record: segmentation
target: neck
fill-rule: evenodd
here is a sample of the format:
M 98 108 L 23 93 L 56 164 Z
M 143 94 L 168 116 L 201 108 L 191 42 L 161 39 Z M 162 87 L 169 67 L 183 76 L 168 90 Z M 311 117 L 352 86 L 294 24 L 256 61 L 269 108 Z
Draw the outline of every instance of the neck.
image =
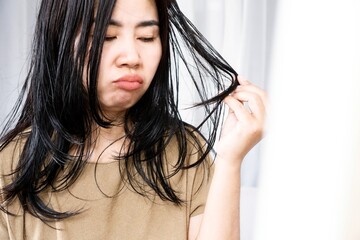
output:
M 96 139 L 96 142 L 112 142 L 124 137 L 125 136 L 125 132 L 124 125 L 122 124 L 120 125 L 112 126 L 109 128 L 103 128 L 98 126 L 94 131 L 93 134 L 93 139 Z
M 114 161 L 114 156 L 118 156 L 123 153 L 127 152 L 127 148 L 128 144 L 126 144 L 125 139 L 125 135 L 124 124 L 113 126 L 109 128 L 104 128 L 97 126 L 95 127 L 91 138 L 93 142 L 92 142 L 90 146 L 92 154 L 88 161 L 91 162 L 96 162 L 103 163 L 110 162 Z

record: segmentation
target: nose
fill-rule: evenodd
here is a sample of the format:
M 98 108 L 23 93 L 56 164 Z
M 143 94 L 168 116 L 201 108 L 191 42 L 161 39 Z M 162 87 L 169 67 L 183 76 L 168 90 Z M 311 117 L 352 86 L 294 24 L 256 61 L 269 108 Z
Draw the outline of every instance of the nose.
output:
M 116 47 L 118 52 L 115 62 L 115 64 L 119 67 L 137 68 L 140 64 L 140 53 L 138 48 L 137 47 L 135 40 L 130 38 L 126 38 L 119 41 Z

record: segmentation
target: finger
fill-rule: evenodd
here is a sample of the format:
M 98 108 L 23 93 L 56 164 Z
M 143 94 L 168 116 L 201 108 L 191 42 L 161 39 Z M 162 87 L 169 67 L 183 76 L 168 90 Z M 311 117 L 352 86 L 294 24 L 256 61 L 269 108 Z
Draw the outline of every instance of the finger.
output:
M 232 96 L 229 96 L 224 99 L 225 104 L 229 107 L 230 113 L 236 114 L 235 115 L 238 120 L 242 120 L 251 118 L 251 114 L 245 107 L 242 103 Z
M 238 92 L 249 92 L 258 95 L 261 99 L 265 106 L 266 108 L 267 104 L 267 95 L 265 91 L 258 87 L 252 84 L 247 84 L 249 85 L 241 86 L 237 87 L 234 91 L 233 94 L 234 94 Z
M 257 94 L 251 93 L 253 92 L 247 92 L 243 91 L 241 92 L 237 92 L 232 94 L 232 97 L 239 102 L 247 102 L 247 104 L 252 114 L 257 118 L 264 118 L 264 117 L 266 113 L 266 108 L 264 103 L 261 97 Z
M 249 82 L 245 77 L 239 75 L 238 77 L 237 75 L 237 79 L 240 85 L 244 85 L 242 86 L 250 84 L 250 80 Z

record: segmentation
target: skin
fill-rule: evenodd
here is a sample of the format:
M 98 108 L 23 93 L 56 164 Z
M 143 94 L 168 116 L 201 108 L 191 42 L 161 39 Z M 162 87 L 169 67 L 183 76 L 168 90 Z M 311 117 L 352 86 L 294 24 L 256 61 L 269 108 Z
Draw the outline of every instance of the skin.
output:
M 108 27 L 99 69 L 98 88 L 98 95 L 102 110 L 108 118 L 116 118 L 123 115 L 124 112 L 135 104 L 147 90 L 156 72 L 162 53 L 161 43 L 159 35 L 158 16 L 155 2 L 150 0 L 121 0 L 116 3 L 111 19 L 111 23 Z M 113 82 L 122 77 L 128 78 L 136 76 L 143 80 L 138 89 L 132 90 L 125 89 L 118 83 Z M 148 23 L 149 26 L 142 26 L 141 23 Z
M 222 129 L 222 133 L 216 150 L 218 154 L 216 159 L 215 170 L 204 213 L 190 219 L 188 238 L 191 240 L 196 239 L 240 239 L 240 185 L 241 164 L 247 153 L 261 140 L 264 126 L 266 109 L 266 95 L 263 91 L 243 78 L 239 78 L 240 86 L 229 96 L 224 100 L 229 108 L 229 113 Z M 144 22 L 158 22 L 158 16 L 154 0 L 118 0 L 112 16 L 112 22 L 117 23 L 109 26 L 100 64 L 100 70 L 98 82 L 98 94 L 101 107 L 106 116 L 121 123 L 126 110 L 133 106 L 147 90 L 155 73 L 161 57 L 161 44 L 159 36 L 159 27 L 155 25 L 144 27 L 139 25 Z M 115 140 L 124 135 L 123 126 L 119 125 L 108 129 L 97 128 L 97 141 L 94 148 L 93 156 L 90 161 L 106 162 L 110 160 L 113 152 L 122 146 L 123 142 L 119 141 L 107 148 Z M 127 90 L 115 85 L 113 81 L 129 74 L 139 76 L 142 80 L 141 86 L 135 90 Z M 248 103 L 249 109 L 244 106 L 244 101 Z

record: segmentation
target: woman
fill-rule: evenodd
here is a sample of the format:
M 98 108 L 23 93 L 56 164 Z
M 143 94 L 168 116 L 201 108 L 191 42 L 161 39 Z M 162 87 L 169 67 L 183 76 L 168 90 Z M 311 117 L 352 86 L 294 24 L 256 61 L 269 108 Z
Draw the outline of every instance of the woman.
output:
M 239 239 L 240 168 L 242 160 L 250 149 L 261 139 L 265 109 L 265 93 L 247 81 L 236 77 L 236 73 L 207 42 L 180 11 L 175 0 L 74 0 L 62 1 L 48 0 L 41 3 L 36 28 L 31 65 L 22 93 L 9 119 L 1 138 L 0 156 L 1 186 L 0 239 Z M 205 113 L 204 121 L 196 127 L 183 122 L 178 111 L 177 93 L 180 80 L 193 82 L 201 102 L 196 105 L 203 108 Z M 210 156 L 222 112 L 221 103 L 224 99 L 230 110 L 223 126 L 216 153 L 216 165 L 212 165 Z M 181 61 L 190 74 L 188 79 L 180 79 L 178 71 Z M 208 130 L 203 138 L 200 131 L 203 126 Z M 249 109 L 244 107 L 243 102 L 248 102 Z

